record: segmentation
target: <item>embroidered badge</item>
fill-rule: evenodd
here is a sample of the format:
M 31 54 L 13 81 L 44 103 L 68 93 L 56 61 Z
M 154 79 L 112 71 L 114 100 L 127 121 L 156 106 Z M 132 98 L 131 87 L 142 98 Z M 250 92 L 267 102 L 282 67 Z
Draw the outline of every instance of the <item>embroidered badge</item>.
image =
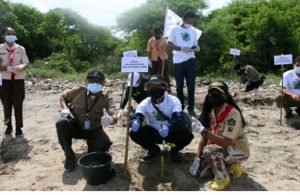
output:
M 227 131 L 230 132 L 232 132 L 234 128 L 232 127 L 228 127 Z
M 228 126 L 235 126 L 236 122 L 236 120 L 232 118 L 228 119 L 227 122 Z

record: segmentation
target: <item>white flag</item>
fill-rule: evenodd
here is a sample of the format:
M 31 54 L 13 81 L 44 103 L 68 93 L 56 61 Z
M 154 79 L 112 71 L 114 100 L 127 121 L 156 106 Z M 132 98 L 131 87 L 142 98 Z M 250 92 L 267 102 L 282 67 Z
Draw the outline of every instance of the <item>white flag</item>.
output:
M 182 18 L 177 15 L 172 11 L 170 9 L 166 8 L 165 19 L 164 28 L 164 32 L 163 36 L 166 37 L 168 37 L 172 28 L 176 26 L 177 26 L 182 23 Z M 196 31 L 197 33 L 197 39 L 199 39 L 202 33 L 202 31 L 193 27 Z

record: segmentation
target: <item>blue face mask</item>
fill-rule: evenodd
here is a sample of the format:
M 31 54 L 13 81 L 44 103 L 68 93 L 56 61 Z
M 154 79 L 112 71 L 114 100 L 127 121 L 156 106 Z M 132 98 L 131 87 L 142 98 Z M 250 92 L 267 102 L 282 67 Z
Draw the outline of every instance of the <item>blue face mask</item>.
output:
M 6 35 L 5 38 L 6 41 L 10 43 L 12 43 L 16 41 L 17 39 L 16 35 Z
M 102 91 L 102 87 L 104 87 L 100 84 L 96 83 L 88 83 L 87 88 L 91 93 L 98 93 Z
M 193 26 L 190 24 L 185 24 L 183 25 L 185 28 L 189 28 Z
M 300 75 L 300 67 L 295 67 L 294 69 L 296 74 Z

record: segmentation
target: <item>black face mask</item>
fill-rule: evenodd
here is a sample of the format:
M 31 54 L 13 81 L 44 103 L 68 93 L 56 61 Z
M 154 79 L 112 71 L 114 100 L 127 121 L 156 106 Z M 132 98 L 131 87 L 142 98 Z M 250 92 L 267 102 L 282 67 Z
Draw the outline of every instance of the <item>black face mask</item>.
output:
M 155 39 L 158 40 L 162 37 L 160 36 L 155 36 Z
M 154 89 L 150 89 L 148 92 L 148 93 L 152 100 L 156 100 L 160 98 L 164 95 L 165 90 L 160 88 L 152 88 Z
M 212 107 L 219 107 L 223 105 L 226 101 L 225 97 L 221 95 L 211 95 L 210 97 L 209 95 L 209 99 L 210 103 L 214 106 Z

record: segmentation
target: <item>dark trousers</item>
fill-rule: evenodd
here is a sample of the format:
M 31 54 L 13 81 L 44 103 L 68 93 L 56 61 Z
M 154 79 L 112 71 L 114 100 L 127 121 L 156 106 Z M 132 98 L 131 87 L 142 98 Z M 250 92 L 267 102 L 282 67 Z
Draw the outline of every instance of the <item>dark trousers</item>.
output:
M 88 152 L 93 152 L 100 151 L 104 152 L 107 151 L 112 143 L 107 135 L 104 131 L 103 129 L 85 130 L 82 129 L 72 121 L 69 121 L 71 120 L 65 118 L 61 118 L 61 119 L 57 121 L 56 126 L 58 138 L 58 140 L 67 158 L 75 158 L 75 156 L 71 146 L 72 146 L 72 138 L 77 139 L 85 139 L 87 142 L 88 148 Z
M 150 68 L 150 74 L 153 75 L 161 75 L 162 73 L 162 69 L 163 61 L 159 58 L 158 57 L 158 61 L 152 61 L 152 68 Z M 164 60 L 164 67 L 163 74 L 163 78 L 168 84 L 170 89 L 169 69 L 168 66 L 168 60 Z
M 166 138 L 162 138 L 159 134 L 157 130 L 152 127 L 148 125 L 144 126 L 143 126 L 136 132 L 130 132 L 130 136 L 133 141 L 141 146 L 146 149 L 149 150 L 155 149 L 157 147 L 156 144 L 161 144 L 164 139 L 167 143 L 173 143 L 177 146 L 171 148 L 171 150 L 175 151 L 179 151 L 181 150 L 191 142 L 193 138 L 193 134 L 189 131 L 179 130 L 178 129 L 174 130 L 170 129 L 169 134 Z
M 180 101 L 182 105 L 182 109 L 184 109 L 184 95 L 183 91 L 184 83 L 184 77 L 186 80 L 188 95 L 188 103 L 189 109 L 193 109 L 194 108 L 194 104 L 195 84 L 195 60 L 194 58 L 190 58 L 190 59 L 184 62 L 174 64 L 175 72 L 176 86 L 177 96 Z
M 260 78 L 259 79 L 255 79 L 251 80 L 249 84 L 247 84 L 246 88 L 246 92 L 252 91 L 253 90 L 259 88 L 259 86 L 263 84 L 264 80 L 265 79 Z
M 16 129 L 19 129 L 23 127 L 23 102 L 25 98 L 25 84 L 24 80 L 16 80 L 12 78 L 12 80 L 2 80 L 2 86 L 0 86 L 0 92 L 1 100 L 4 110 L 4 115 L 5 123 L 8 126 L 12 127 L 11 116 L 12 118 L 12 108 L 14 108 L 15 117 L 16 123 Z

